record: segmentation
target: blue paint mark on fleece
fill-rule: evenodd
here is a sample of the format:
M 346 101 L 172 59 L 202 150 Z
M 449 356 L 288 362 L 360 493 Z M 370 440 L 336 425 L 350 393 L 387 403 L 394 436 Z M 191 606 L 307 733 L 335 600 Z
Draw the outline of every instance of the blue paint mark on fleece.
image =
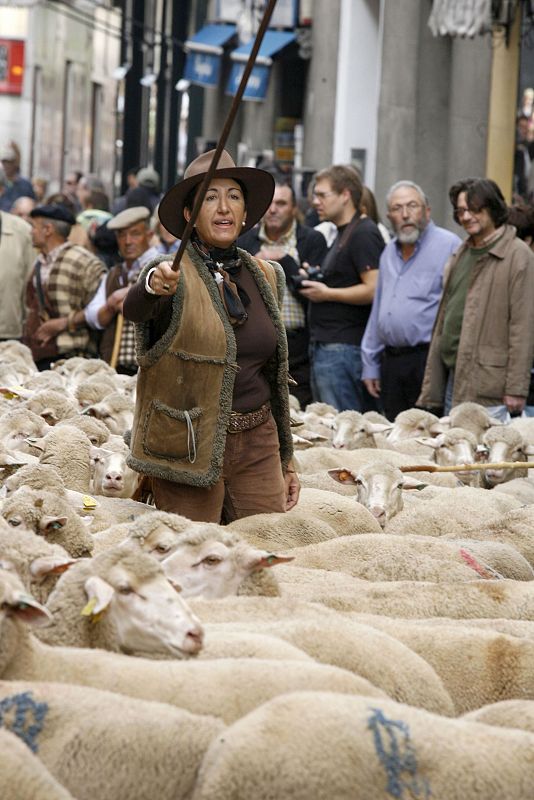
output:
M 427 780 L 417 777 L 417 762 L 414 748 L 410 738 L 410 732 L 407 724 L 399 720 L 392 720 L 387 718 L 379 708 L 372 708 L 372 714 L 368 720 L 368 728 L 372 731 L 377 755 L 386 773 L 388 781 L 386 791 L 392 796 L 401 800 L 406 797 L 427 799 L 431 797 L 431 793 Z
M 44 720 L 49 710 L 48 704 L 36 702 L 31 696 L 30 691 L 20 694 L 6 697 L 0 701 L 0 726 L 17 735 L 35 754 L 38 750 L 37 738 L 43 727 Z

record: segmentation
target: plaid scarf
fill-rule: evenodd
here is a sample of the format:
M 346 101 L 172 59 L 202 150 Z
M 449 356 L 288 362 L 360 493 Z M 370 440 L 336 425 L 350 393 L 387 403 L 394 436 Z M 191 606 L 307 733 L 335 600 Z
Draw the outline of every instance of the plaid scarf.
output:
M 194 233 L 191 241 L 193 246 L 208 268 L 213 276 L 230 322 L 234 326 L 241 326 L 248 318 L 248 313 L 244 308 L 250 304 L 250 299 L 244 288 L 239 285 L 239 277 L 242 267 L 242 262 L 238 255 L 235 243 L 229 249 L 223 249 L 209 246 L 200 240 L 201 239 Z
M 261 223 L 258 235 L 260 242 L 270 247 L 280 247 L 300 266 L 300 258 L 297 247 L 297 238 L 296 234 L 297 226 L 295 219 L 289 230 L 277 240 L 271 240 L 268 236 L 266 231 L 264 222 Z M 287 330 L 295 330 L 305 327 L 306 323 L 306 314 L 303 306 L 287 289 L 284 293 L 281 312 L 283 321 Z

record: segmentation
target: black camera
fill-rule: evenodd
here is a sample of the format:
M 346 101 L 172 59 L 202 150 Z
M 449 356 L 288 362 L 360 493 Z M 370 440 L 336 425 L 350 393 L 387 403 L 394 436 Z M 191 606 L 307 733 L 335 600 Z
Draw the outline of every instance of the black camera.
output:
M 306 275 L 299 274 L 290 276 L 289 279 L 291 286 L 294 290 L 298 290 L 302 288 L 302 282 L 305 280 L 324 282 L 324 276 L 319 266 L 309 268 Z

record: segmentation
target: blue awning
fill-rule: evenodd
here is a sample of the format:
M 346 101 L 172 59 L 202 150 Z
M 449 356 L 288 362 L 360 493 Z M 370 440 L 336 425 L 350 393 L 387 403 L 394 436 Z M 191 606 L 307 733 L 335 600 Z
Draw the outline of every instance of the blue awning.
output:
M 272 64 L 272 57 L 294 42 L 296 37 L 294 32 L 268 30 L 265 34 L 257 56 L 256 61 L 248 80 L 243 96 L 243 100 L 250 100 L 261 101 L 265 99 L 267 93 L 269 74 L 269 68 Z M 232 68 L 226 88 L 226 94 L 235 95 L 239 86 L 245 66 L 253 46 L 253 39 L 249 42 L 237 48 L 231 52 L 230 56 L 233 62 Z
M 183 77 L 196 85 L 216 87 L 219 83 L 221 60 L 224 45 L 228 43 L 236 33 L 236 25 L 208 24 L 201 29 L 190 39 L 185 42 L 184 49 L 187 53 L 187 58 Z
M 267 30 L 262 41 L 255 63 L 261 65 L 270 66 L 272 63 L 272 57 L 290 44 L 295 41 L 296 37 L 295 32 Z M 231 60 L 246 62 L 251 52 L 254 41 L 253 39 L 246 44 L 239 47 L 232 51 L 231 56 Z

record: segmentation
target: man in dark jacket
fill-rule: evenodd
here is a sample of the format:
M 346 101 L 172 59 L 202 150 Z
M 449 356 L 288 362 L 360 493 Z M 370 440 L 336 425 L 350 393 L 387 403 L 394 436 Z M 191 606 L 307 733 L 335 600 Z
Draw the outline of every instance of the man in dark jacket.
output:
M 290 374 L 298 383 L 289 390 L 296 396 L 303 408 L 312 401 L 309 372 L 309 332 L 307 322 L 307 301 L 297 289 L 299 279 L 303 277 L 300 272 L 301 265 L 320 266 L 327 249 L 326 242 L 322 234 L 297 222 L 297 207 L 295 195 L 291 186 L 285 183 L 277 183 L 271 205 L 260 223 L 239 238 L 238 246 L 262 259 L 278 261 L 284 270 L 287 284 L 282 311 L 288 341 Z

